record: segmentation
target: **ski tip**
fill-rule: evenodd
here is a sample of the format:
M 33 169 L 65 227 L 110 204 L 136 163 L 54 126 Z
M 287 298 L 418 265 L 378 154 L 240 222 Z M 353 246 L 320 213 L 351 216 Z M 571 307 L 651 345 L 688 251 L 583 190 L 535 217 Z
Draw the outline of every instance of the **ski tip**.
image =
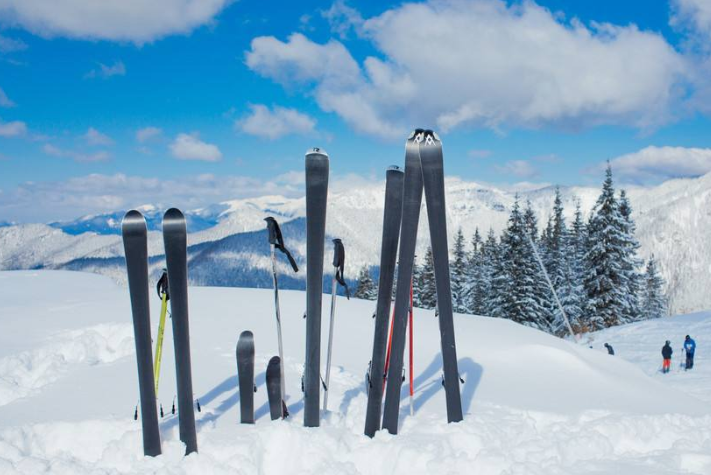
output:
M 253 339 L 253 335 L 252 331 L 246 330 L 247 331 L 243 331 L 240 335 L 240 339 Z
M 183 219 L 184 219 L 184 215 L 183 214 L 179 209 L 175 208 L 170 208 L 165 212 L 164 217 L 164 221 L 168 220 Z
M 309 157 L 320 156 L 326 159 L 328 159 L 329 158 L 327 153 L 324 149 L 317 147 L 313 147 L 306 152 L 306 157 Z
M 400 167 L 396 165 L 392 165 L 387 168 L 387 172 L 393 172 L 404 173 L 404 172 L 401 167 Z
M 279 356 L 274 356 L 269 360 L 268 365 L 268 366 L 272 366 L 280 364 L 281 361 Z
M 124 216 L 122 223 L 122 233 L 126 234 L 137 231 L 144 233 L 146 230 L 146 222 L 144 216 L 139 211 L 135 210 L 129 210 Z

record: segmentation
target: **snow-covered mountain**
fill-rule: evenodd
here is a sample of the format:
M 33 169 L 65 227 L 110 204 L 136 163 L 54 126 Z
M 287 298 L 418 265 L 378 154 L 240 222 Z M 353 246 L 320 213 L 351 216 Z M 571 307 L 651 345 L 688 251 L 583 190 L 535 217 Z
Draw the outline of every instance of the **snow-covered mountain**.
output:
M 711 231 L 711 174 L 697 179 L 672 180 L 655 187 L 627 188 L 633 207 L 643 259 L 654 253 L 659 262 L 662 273 L 667 282 L 673 312 L 687 312 L 711 307 L 711 294 L 705 291 L 711 284 L 711 247 L 706 238 Z M 275 216 L 282 224 L 287 243 L 302 265 L 305 252 L 305 204 L 303 198 L 265 197 L 228 201 L 197 210 L 188 210 L 191 279 L 194 284 L 225 286 L 246 285 L 256 287 L 269 286 L 269 265 L 264 216 Z M 120 281 L 124 280 L 122 243 L 118 233 L 123 210 L 96 216 L 85 216 L 73 222 L 13 225 L 0 228 L 0 269 L 64 268 L 102 273 Z M 346 245 L 346 275 L 354 278 L 362 264 L 377 266 L 379 259 L 384 183 L 363 186 L 329 196 L 326 252 L 330 252 L 330 238 L 341 237 Z M 509 211 L 517 193 L 522 200 L 530 200 L 541 225 L 547 221 L 554 199 L 554 187 L 516 191 L 450 178 L 447 182 L 448 225 L 450 241 L 459 226 L 469 238 L 477 227 L 485 233 L 490 227 L 499 233 L 506 223 Z M 163 265 L 160 219 L 166 206 L 143 206 L 149 225 L 149 250 L 153 272 L 157 274 Z M 584 213 L 589 213 L 600 191 L 592 187 L 566 187 L 561 189 L 567 216 L 572 217 L 576 201 L 580 201 Z M 429 240 L 426 213 L 423 205 L 417 253 L 422 256 Z M 305 273 L 291 274 L 284 264 L 285 288 L 302 288 Z

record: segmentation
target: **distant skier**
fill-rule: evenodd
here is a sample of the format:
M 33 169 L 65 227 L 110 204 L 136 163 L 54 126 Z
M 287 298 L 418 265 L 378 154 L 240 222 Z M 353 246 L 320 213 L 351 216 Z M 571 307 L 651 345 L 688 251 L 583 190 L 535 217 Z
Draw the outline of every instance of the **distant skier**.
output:
M 673 349 L 670 345 L 670 341 L 667 340 L 661 351 L 663 358 L 663 365 L 662 372 L 667 374 L 670 370 L 671 362 L 671 358 L 673 353 Z
M 688 335 L 686 335 L 684 344 L 684 348 L 686 355 L 686 364 L 685 369 L 688 370 L 693 368 L 694 360 L 694 356 L 696 345 L 695 341 Z
M 613 348 L 609 343 L 605 343 L 604 346 L 607 350 L 609 355 L 615 355 L 614 349 Z

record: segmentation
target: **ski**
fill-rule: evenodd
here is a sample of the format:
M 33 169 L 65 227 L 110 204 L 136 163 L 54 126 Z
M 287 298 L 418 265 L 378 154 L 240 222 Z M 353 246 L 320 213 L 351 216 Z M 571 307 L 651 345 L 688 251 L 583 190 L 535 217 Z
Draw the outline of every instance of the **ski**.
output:
M 460 422 L 463 418 L 460 391 L 460 386 L 453 320 L 452 298 L 450 283 L 449 255 L 447 235 L 442 145 L 438 136 L 433 131 L 426 131 L 419 148 L 427 209 L 435 277 L 444 377 L 444 382 L 448 422 Z
M 315 147 L 307 153 L 305 159 L 306 190 L 307 282 L 306 343 L 304 377 L 303 381 L 304 395 L 304 427 L 318 427 L 320 423 L 320 356 L 324 247 L 329 170 L 329 156 L 323 151 Z
M 386 181 L 382 239 L 381 244 L 380 270 L 375 319 L 374 340 L 368 382 L 368 397 L 365 427 L 365 434 L 371 438 L 380 427 L 381 420 L 382 398 L 384 383 L 383 377 L 386 353 L 386 344 L 388 337 L 388 326 L 399 236 L 402 213 L 403 172 L 398 166 L 391 166 L 386 173 Z
M 156 456 L 161 454 L 161 446 L 156 403 L 152 357 L 148 270 L 147 231 L 146 223 L 142 214 L 135 210 L 131 210 L 124 216 L 122 224 L 122 232 L 132 313 L 138 372 L 144 456 Z
M 330 315 L 329 326 L 329 334 L 327 350 L 326 376 L 324 386 L 324 392 L 323 411 L 327 411 L 328 403 L 328 397 L 330 385 L 330 373 L 333 341 L 336 303 L 337 293 L 337 284 L 344 287 L 347 298 L 350 298 L 349 290 L 344 278 L 345 250 L 341 239 L 333 239 L 334 249 L 333 262 L 334 272 L 331 285 L 332 286 Z
M 275 420 L 286 417 L 283 412 L 283 400 L 281 396 L 281 377 L 283 370 L 281 367 L 281 360 L 279 356 L 274 356 L 269 361 L 266 372 L 266 383 L 270 412 L 271 420 Z
M 254 415 L 254 393 L 256 389 L 254 383 L 254 371 L 255 349 L 253 335 L 251 331 L 243 331 L 240 336 L 236 348 L 236 354 L 238 374 L 240 405 L 241 423 L 246 424 L 252 424 L 255 422 Z
M 171 297 L 171 312 L 174 342 L 180 439 L 186 446 L 186 455 L 197 451 L 197 442 L 193 402 L 193 397 L 189 329 L 187 274 L 187 234 L 185 218 L 181 211 L 175 208 L 170 208 L 163 216 L 163 233 L 168 280 Z
M 418 226 L 423 192 L 423 182 L 419 149 L 419 144 L 423 139 L 424 131 L 417 129 L 410 136 L 406 143 L 405 169 L 404 174 L 402 220 L 400 234 L 400 243 L 397 280 L 391 350 L 383 415 L 383 428 L 387 429 L 392 435 L 398 432 L 399 407 L 402 381 L 401 377 L 403 366 L 407 321 L 409 306 L 409 296 L 412 277 Z
M 298 267 L 292 255 L 285 246 L 282 234 L 279 226 L 276 220 L 272 217 L 268 217 L 264 219 L 267 223 L 268 233 L 268 239 L 271 250 L 272 274 L 274 293 L 279 356 L 280 361 L 284 361 L 279 297 L 278 286 L 276 256 L 276 249 L 285 254 L 291 265 L 294 272 L 298 272 Z M 288 411 L 286 406 L 284 369 L 283 364 L 280 364 L 280 390 L 282 402 L 282 409 L 284 418 L 288 416 Z

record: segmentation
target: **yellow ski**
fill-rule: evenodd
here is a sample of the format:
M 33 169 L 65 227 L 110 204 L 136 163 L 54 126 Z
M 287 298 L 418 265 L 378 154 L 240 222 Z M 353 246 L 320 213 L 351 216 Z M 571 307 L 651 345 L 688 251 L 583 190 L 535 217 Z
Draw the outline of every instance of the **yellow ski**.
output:
M 167 272 L 166 274 L 165 270 L 159 281 L 157 287 L 158 292 L 161 297 L 161 308 L 158 333 L 157 338 L 154 362 L 154 371 L 155 393 L 157 398 L 158 393 L 163 341 L 165 327 L 165 323 L 167 311 L 167 303 L 169 298 L 168 291 Z

